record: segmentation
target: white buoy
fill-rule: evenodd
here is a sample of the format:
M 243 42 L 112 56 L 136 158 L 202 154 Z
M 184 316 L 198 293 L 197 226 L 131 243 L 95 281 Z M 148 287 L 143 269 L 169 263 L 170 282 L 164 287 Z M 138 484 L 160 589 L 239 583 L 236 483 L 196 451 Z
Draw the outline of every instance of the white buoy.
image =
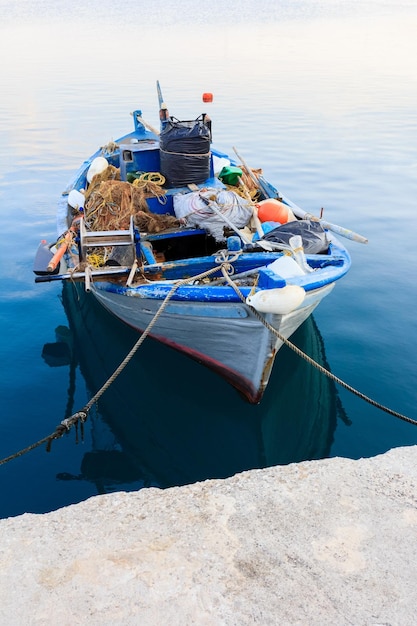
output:
M 305 297 L 305 291 L 302 287 L 295 285 L 286 285 L 286 287 L 266 290 L 261 290 L 246 298 L 246 303 L 255 308 L 258 312 L 284 315 L 291 312 L 301 305 Z
M 79 191 L 75 189 L 71 190 L 68 196 L 68 204 L 75 210 L 79 210 L 83 208 L 84 206 L 85 198 L 83 194 Z
M 99 174 L 105 171 L 109 165 L 107 160 L 103 157 L 96 157 L 92 162 L 88 170 L 87 175 L 87 180 L 90 184 L 92 179 L 96 174 Z

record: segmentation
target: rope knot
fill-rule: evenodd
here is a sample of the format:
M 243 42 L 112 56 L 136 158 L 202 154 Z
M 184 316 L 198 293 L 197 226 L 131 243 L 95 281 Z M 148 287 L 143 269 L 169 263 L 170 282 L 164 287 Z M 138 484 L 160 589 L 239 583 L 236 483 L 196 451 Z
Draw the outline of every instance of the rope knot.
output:
M 88 413 L 85 409 L 75 413 L 71 416 L 65 419 L 60 422 L 60 426 L 64 427 L 67 431 L 69 431 L 71 427 L 79 422 L 83 423 L 87 420 Z
M 231 264 L 237 260 L 241 253 L 241 251 L 237 251 L 232 253 L 226 249 L 218 251 L 215 257 L 215 262 L 225 267 L 228 273 L 230 274 L 234 273 L 234 269 Z

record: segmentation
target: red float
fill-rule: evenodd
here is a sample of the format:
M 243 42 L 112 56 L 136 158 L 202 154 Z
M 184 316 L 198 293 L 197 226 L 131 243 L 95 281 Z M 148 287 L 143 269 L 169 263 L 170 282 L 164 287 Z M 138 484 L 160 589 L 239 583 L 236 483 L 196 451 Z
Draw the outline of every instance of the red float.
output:
M 275 199 L 268 199 L 260 202 L 256 205 L 258 210 L 258 217 L 261 222 L 265 222 L 269 221 L 276 222 L 283 224 L 288 222 L 289 215 L 288 208 L 285 204 Z

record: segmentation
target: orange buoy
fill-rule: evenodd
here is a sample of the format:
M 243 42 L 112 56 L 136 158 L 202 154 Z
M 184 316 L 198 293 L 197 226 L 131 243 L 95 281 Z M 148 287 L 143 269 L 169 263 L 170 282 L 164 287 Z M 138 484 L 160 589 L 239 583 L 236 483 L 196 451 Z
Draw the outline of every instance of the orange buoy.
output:
M 203 102 L 208 103 L 213 101 L 213 94 L 208 92 L 207 93 L 203 93 L 202 98 Z
M 282 224 L 287 223 L 289 218 L 289 214 L 288 207 L 283 203 L 275 199 L 266 199 L 256 204 L 259 219 L 262 223 L 270 221 L 274 222 L 278 222 Z

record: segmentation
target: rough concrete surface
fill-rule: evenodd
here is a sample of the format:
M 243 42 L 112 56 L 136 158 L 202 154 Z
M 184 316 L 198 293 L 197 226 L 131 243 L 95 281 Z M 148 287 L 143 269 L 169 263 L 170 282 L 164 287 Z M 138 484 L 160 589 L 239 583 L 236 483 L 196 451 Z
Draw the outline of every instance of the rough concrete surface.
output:
M 44 515 L 28 514 L 0 521 L 0 625 L 166 625 L 242 626 L 247 625 L 412 625 L 417 624 L 417 447 L 395 449 L 379 457 L 355 461 L 341 458 L 308 462 L 246 472 L 225 480 L 214 480 L 169 490 L 146 489 L 138 492 L 97 496 L 79 504 Z

